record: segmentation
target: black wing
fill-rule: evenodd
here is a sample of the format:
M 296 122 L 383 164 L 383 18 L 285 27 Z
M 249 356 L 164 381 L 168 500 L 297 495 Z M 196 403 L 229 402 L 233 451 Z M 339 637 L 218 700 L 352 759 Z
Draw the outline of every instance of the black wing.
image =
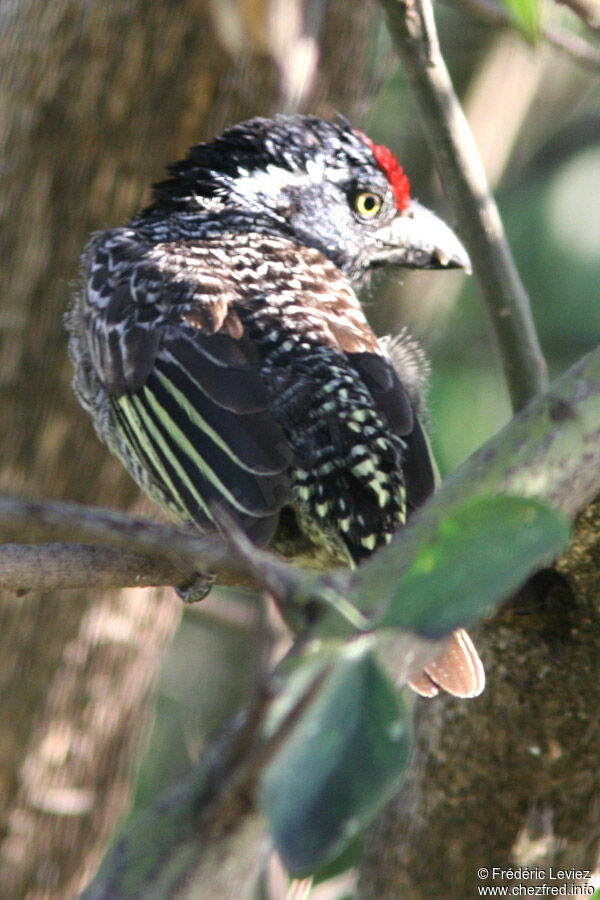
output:
M 133 231 L 111 232 L 91 256 L 85 313 L 89 347 L 94 366 L 109 395 L 114 420 L 141 486 L 171 509 L 202 527 L 215 526 L 215 507 L 225 510 L 258 544 L 266 544 L 275 530 L 280 508 L 290 497 L 288 469 L 293 455 L 282 429 L 270 414 L 270 400 L 259 373 L 259 361 L 252 343 L 242 335 L 235 338 L 224 332 L 211 333 L 200 326 L 198 316 L 186 323 L 186 313 L 197 307 L 203 284 L 196 278 L 173 280 L 152 257 L 152 248 L 146 248 Z M 217 327 L 219 316 L 206 318 Z M 214 304 L 214 289 L 206 293 Z M 142 473 L 148 473 L 149 483 L 144 482 Z

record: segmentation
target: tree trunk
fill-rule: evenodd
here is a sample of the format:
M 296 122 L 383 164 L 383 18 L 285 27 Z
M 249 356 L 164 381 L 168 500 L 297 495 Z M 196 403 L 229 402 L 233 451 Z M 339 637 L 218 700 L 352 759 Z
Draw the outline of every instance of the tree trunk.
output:
M 431 898 L 443 884 L 445 899 L 456 900 L 477 896 L 477 887 L 483 884 L 499 886 L 549 884 L 548 869 L 595 869 L 600 837 L 600 729 L 597 712 L 600 701 L 600 504 L 595 504 L 579 517 L 575 541 L 555 570 L 540 573 L 475 636 L 489 675 L 486 690 L 476 701 L 463 702 L 448 697 L 419 703 L 415 759 L 408 782 L 371 832 L 358 895 L 362 899 Z M 502 880 L 492 869 L 539 868 L 539 877 Z M 578 879 L 566 877 L 551 884 L 572 886 Z M 481 868 L 487 869 L 490 876 L 481 878 Z
M 204 0 L 122 0 L 116 3 L 81 3 L 76 0 L 24 0 L 3 12 L 0 49 L 3 167 L 0 261 L 5 280 L 0 319 L 3 363 L 0 375 L 1 491 L 75 499 L 124 509 L 135 500 L 138 491 L 98 441 L 71 392 L 63 316 L 77 281 L 79 256 L 90 231 L 123 222 L 148 199 L 148 184 L 161 177 L 165 163 L 181 157 L 192 143 L 216 133 L 226 124 L 256 114 L 269 115 L 293 103 L 301 90 L 287 66 L 294 53 L 278 55 L 276 2 L 220 5 Z M 74 593 L 4 596 L 0 608 L 0 668 L 2 735 L 0 743 L 3 831 L 0 847 L 0 895 L 9 897 L 73 896 L 94 867 L 128 800 L 134 763 L 146 728 L 149 692 L 161 653 L 178 622 L 179 603 L 165 592 L 129 590 L 103 596 Z M 316 34 L 322 50 L 320 65 L 302 97 L 303 107 L 329 114 L 334 107 L 349 112 L 369 91 L 365 70 L 370 8 L 363 3 L 337 0 L 330 3 Z M 302 35 L 292 30 L 285 46 L 292 50 Z M 289 2 L 288 14 L 303 5 Z

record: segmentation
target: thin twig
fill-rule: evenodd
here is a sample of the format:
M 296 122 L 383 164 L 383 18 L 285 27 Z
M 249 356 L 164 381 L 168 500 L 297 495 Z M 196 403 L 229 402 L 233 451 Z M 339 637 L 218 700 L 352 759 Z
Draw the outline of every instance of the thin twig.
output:
M 600 14 L 582 0 L 555 0 L 560 5 L 565 6 L 573 12 L 584 24 L 588 28 L 596 35 L 600 35 Z
M 546 26 L 542 31 L 542 35 L 550 45 L 562 52 L 572 61 L 583 67 L 596 72 L 600 70 L 600 52 L 577 34 L 566 31 L 556 26 Z
M 600 51 L 589 43 L 579 35 L 554 26 L 541 24 L 540 37 L 557 50 L 569 57 L 571 61 L 578 65 L 594 71 L 600 71 Z M 502 27 L 514 29 L 514 23 L 506 9 L 494 0 L 451 0 L 452 5 L 465 10 L 475 16 L 480 20 L 494 27 Z
M 389 29 L 418 102 L 418 106 L 440 173 L 456 214 L 459 231 L 469 251 L 484 303 L 497 339 L 513 407 L 517 411 L 546 386 L 546 366 L 540 349 L 527 294 L 521 282 L 508 246 L 497 207 L 490 193 L 475 145 L 440 52 L 430 0 L 380 0 L 388 18 Z

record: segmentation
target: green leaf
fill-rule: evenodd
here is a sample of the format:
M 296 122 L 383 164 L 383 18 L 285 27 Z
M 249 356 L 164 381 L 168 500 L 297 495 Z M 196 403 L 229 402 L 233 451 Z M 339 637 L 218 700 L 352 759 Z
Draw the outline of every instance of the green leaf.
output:
M 539 0 L 501 0 L 513 20 L 515 25 L 525 38 L 532 43 L 536 42 L 539 36 L 540 31 L 541 13 L 541 5 Z
M 382 672 L 371 652 L 372 640 L 360 639 L 342 650 L 315 699 L 300 719 L 286 742 L 264 772 L 261 789 L 261 800 L 277 849 L 292 875 L 302 877 L 315 872 L 337 859 L 371 820 L 399 786 L 408 761 L 411 743 L 410 717 L 394 687 Z
M 375 621 L 377 627 L 404 627 L 424 635 L 438 637 L 487 614 L 522 585 L 531 574 L 553 561 L 566 546 L 570 531 L 569 525 L 561 515 L 538 500 L 507 496 L 470 499 L 441 520 L 433 537 L 419 548 L 407 572 L 394 586 L 386 609 Z

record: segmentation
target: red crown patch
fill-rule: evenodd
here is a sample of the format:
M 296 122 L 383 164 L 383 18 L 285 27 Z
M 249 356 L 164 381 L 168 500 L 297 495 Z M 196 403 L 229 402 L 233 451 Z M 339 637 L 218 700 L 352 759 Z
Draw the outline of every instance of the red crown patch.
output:
M 397 208 L 401 212 L 406 209 L 410 201 L 410 183 L 408 178 L 400 164 L 397 156 L 392 153 L 385 145 L 376 145 L 365 133 L 358 131 L 359 135 L 372 151 L 380 167 L 385 173 L 390 183 L 391 187 L 396 199 Z

